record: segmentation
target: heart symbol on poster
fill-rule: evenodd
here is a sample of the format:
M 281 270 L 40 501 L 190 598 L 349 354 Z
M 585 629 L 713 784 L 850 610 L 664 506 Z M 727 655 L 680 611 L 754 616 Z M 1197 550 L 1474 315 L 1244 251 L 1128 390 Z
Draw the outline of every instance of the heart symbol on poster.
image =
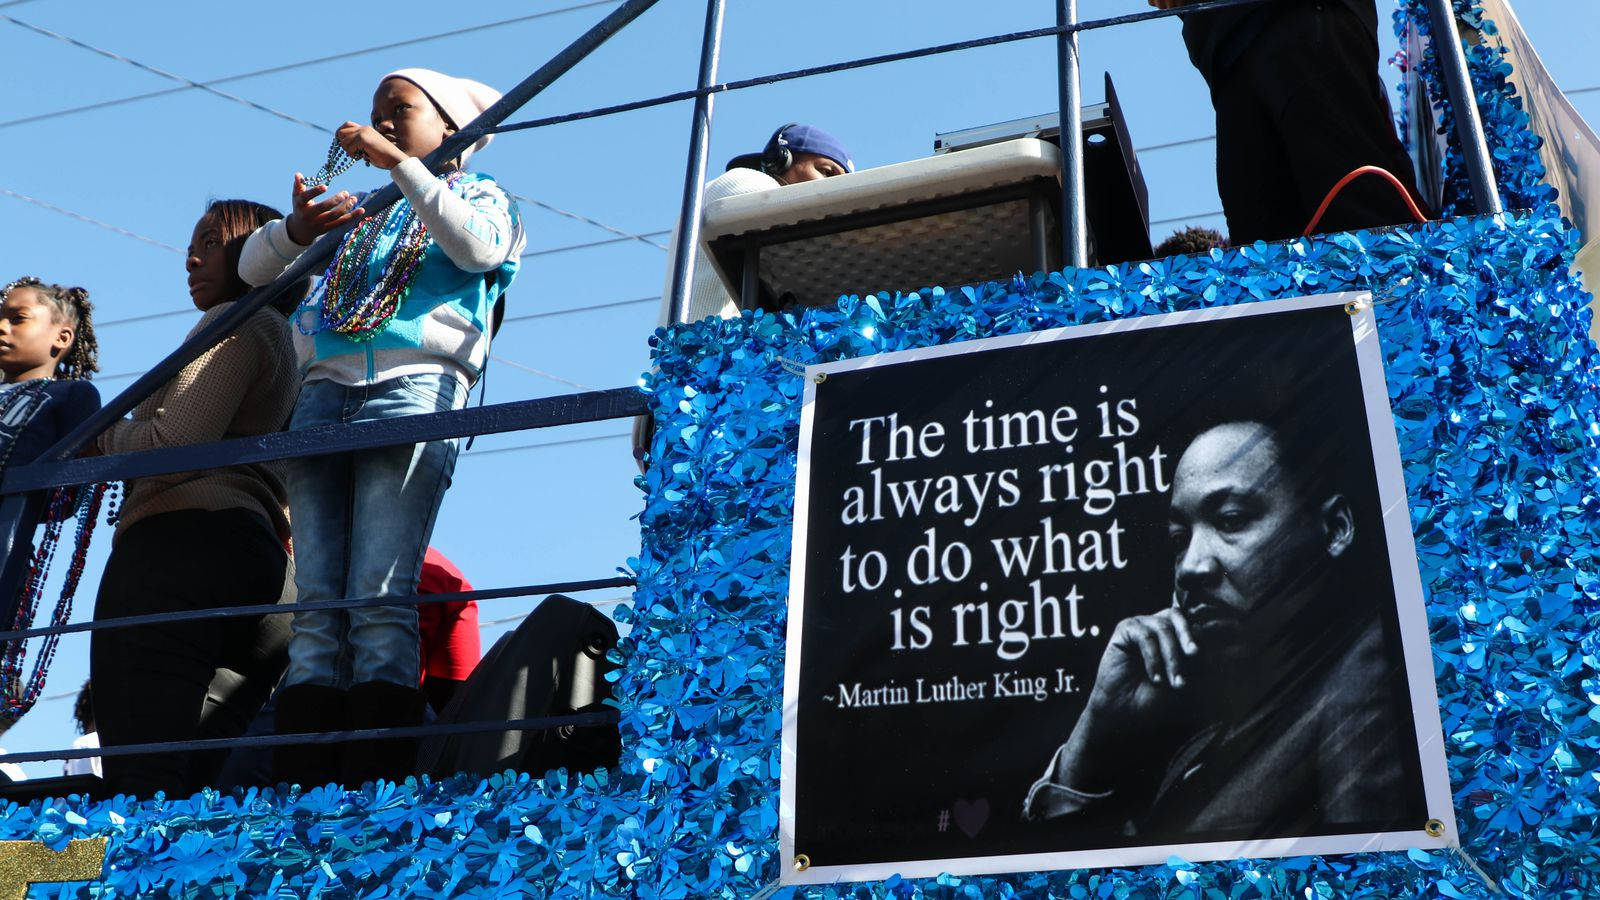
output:
M 981 798 L 973 802 L 969 802 L 963 798 L 958 798 L 953 805 L 954 817 L 958 826 L 969 839 L 974 838 L 986 823 L 990 813 L 990 804 L 986 798 Z

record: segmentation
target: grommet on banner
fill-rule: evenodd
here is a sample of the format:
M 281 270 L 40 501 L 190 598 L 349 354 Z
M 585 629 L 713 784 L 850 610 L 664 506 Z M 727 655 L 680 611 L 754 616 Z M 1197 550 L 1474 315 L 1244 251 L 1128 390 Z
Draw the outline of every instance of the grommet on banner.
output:
M 810 866 L 810 860 L 808 856 L 804 854 L 796 854 L 793 861 L 794 869 L 798 872 L 805 872 Z
M 819 384 L 824 382 L 827 377 L 827 372 L 819 372 L 815 377 L 815 382 Z
M 1370 304 L 1361 300 L 1351 300 L 1344 304 L 1344 311 L 1350 316 L 1355 316 L 1364 310 L 1370 307 Z
M 1425 832 L 1431 837 L 1440 837 L 1444 835 L 1445 831 L 1445 827 L 1443 822 L 1437 819 L 1429 819 L 1424 826 Z

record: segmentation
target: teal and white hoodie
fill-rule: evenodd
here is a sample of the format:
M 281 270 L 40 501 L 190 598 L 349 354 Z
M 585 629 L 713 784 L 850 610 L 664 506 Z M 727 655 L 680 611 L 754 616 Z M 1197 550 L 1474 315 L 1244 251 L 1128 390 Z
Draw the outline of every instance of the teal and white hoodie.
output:
M 469 389 L 480 376 L 489 355 L 490 312 L 517 272 L 526 240 L 516 205 L 490 176 L 466 171 L 453 187 L 430 173 L 419 158 L 409 158 L 389 171 L 404 197 L 397 204 L 409 203 L 427 228 L 431 241 L 406 297 L 383 333 L 371 340 L 357 341 L 331 330 L 308 336 L 293 327 L 303 380 L 329 379 L 344 385 L 365 385 L 407 375 L 451 374 Z M 239 273 L 247 284 L 267 285 L 308 247 L 292 242 L 281 218 L 261 227 L 249 237 L 240 256 Z M 308 331 L 319 321 L 323 285 L 319 283 L 294 320 Z M 369 275 L 375 283 L 399 235 L 391 233 L 380 236 Z

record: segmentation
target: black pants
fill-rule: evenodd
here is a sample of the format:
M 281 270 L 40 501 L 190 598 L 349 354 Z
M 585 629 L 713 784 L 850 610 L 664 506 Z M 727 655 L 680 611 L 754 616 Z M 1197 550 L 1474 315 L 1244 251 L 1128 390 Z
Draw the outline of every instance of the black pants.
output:
M 1377 74 L 1378 50 L 1376 35 L 1349 7 L 1331 2 L 1284 5 L 1230 67 L 1212 75 L 1211 92 L 1217 120 L 1217 181 L 1233 244 L 1279 240 L 1301 235 L 1328 191 L 1345 175 L 1364 164 L 1389 169 L 1417 198 L 1410 159 L 1395 135 L 1386 94 Z M 1362 175 L 1343 190 L 1318 225 L 1319 233 L 1413 222 L 1400 194 L 1378 176 Z
M 91 677 L 94 688 L 95 719 L 103 746 L 166 741 L 237 737 L 244 732 L 287 666 L 289 614 L 182 622 L 94 632 L 91 641 Z M 95 620 L 162 612 L 280 602 L 292 584 L 286 551 L 260 517 L 241 508 L 218 511 L 186 510 L 160 514 L 137 522 L 118 535 L 100 583 Z M 226 756 L 224 751 L 201 753 L 168 753 L 104 758 L 104 774 L 110 788 L 145 798 L 162 789 L 170 796 L 185 796 L 214 781 Z

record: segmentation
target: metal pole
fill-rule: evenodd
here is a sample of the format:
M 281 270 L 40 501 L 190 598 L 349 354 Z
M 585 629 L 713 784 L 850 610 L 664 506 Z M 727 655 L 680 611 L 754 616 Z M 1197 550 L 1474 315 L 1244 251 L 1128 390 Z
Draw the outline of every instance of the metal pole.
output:
M 249 292 L 209 326 L 184 343 L 44 453 L 40 461 L 66 459 L 131 410 L 194 359 L 232 333 L 258 309 L 279 299 L 289 288 L 305 278 L 320 273 L 335 252 L 347 228 L 325 234 L 272 283 Z M 496 125 L 549 86 L 617 32 L 655 4 L 658 0 L 627 0 L 504 95 L 484 113 L 449 138 L 424 160 L 432 172 L 438 172 L 442 165 L 483 136 L 482 128 Z M 370 195 L 362 204 L 369 214 L 376 214 L 401 197 L 398 188 L 391 183 Z
M 713 96 L 705 90 L 715 83 L 723 31 L 724 0 L 708 0 L 698 81 L 699 93 L 694 101 L 689 150 L 684 189 L 676 231 L 673 265 L 673 278 L 669 301 L 669 323 L 681 323 L 685 320 L 699 242 L 705 178 L 708 159 Z
M 1503 208 L 1493 172 L 1491 158 L 1454 15 L 1451 0 L 1427 0 L 1432 26 L 1433 42 L 1454 116 L 1456 129 L 1476 208 L 1479 214 L 1490 215 L 1500 213 Z
M 1077 31 L 1071 28 L 1078 23 L 1077 0 L 1057 0 L 1057 27 L 1067 29 L 1057 34 L 1059 93 L 1060 139 L 1062 156 L 1062 216 L 1063 266 L 1082 268 L 1088 265 L 1087 231 L 1082 129 L 1080 63 Z

